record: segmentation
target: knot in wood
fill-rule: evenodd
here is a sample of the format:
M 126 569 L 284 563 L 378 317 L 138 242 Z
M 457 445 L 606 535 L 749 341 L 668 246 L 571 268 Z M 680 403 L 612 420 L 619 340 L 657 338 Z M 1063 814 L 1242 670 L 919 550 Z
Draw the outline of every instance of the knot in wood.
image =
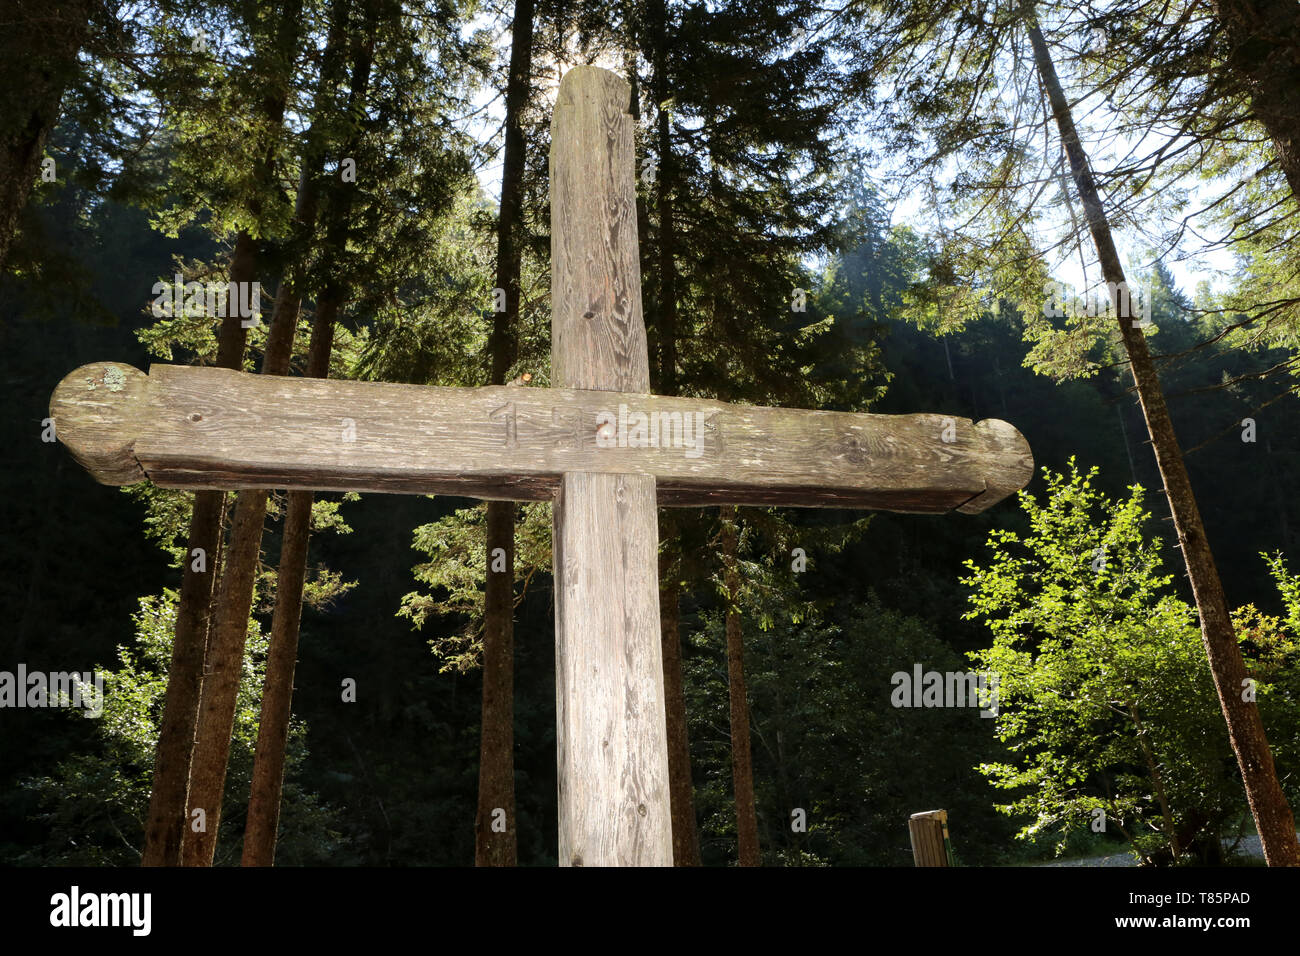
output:
M 869 450 L 865 443 L 855 435 L 844 435 L 836 446 L 837 455 L 854 464 L 860 464 L 866 462 L 870 456 Z

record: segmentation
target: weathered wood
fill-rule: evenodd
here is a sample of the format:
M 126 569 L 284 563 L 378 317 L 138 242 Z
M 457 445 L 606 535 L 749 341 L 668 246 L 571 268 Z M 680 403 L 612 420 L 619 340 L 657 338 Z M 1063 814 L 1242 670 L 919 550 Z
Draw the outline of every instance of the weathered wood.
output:
M 562 865 L 672 865 L 672 850 L 667 748 L 658 606 L 656 482 L 653 472 L 617 474 L 613 460 L 599 473 L 582 466 L 563 472 L 553 513 L 556 628 L 559 861 Z M 564 75 L 553 116 L 550 178 L 552 205 L 552 374 L 555 385 L 639 394 L 649 392 L 648 355 L 641 305 L 634 176 L 634 123 L 627 112 L 631 88 L 612 72 L 581 66 Z M 552 448 L 574 438 L 586 461 L 600 461 L 611 448 L 595 448 L 595 423 L 571 408 L 553 413 Z M 520 444 L 517 406 L 512 406 L 505 439 Z M 592 399 L 611 409 L 609 394 Z
M 726 503 L 877 508 L 909 512 L 982 511 L 1027 483 L 1034 463 L 1026 441 L 1006 422 L 923 414 L 895 416 L 743 406 L 707 400 L 585 390 L 511 387 L 445 388 L 263 376 L 223 369 L 154 365 L 147 376 L 130 366 L 100 362 L 78 369 L 59 383 L 50 406 L 58 437 L 98 481 L 126 485 L 147 478 L 162 486 L 190 488 L 279 488 L 457 494 L 497 500 L 543 500 L 555 497 L 564 472 L 655 476 L 661 506 Z M 637 414 L 647 415 L 657 447 L 617 447 L 637 444 Z
M 560 865 L 672 865 L 672 856 L 666 732 L 654 554 L 645 555 L 647 541 L 657 545 L 653 479 L 640 476 L 567 474 L 554 509 L 554 555 L 557 659 L 556 669 L 559 853 Z
M 947 867 L 951 865 L 947 824 L 947 812 L 943 810 L 919 812 L 910 816 L 908 823 L 914 858 L 914 864 L 918 867 Z
M 146 475 L 133 454 L 133 445 L 142 431 L 147 431 L 150 423 L 138 417 L 147 413 L 147 403 L 155 383 L 144 373 L 128 365 L 110 362 L 88 364 L 66 375 L 56 388 L 51 400 L 50 417 L 54 420 L 56 437 L 69 451 L 77 462 L 99 482 L 111 485 L 130 485 L 146 479 Z

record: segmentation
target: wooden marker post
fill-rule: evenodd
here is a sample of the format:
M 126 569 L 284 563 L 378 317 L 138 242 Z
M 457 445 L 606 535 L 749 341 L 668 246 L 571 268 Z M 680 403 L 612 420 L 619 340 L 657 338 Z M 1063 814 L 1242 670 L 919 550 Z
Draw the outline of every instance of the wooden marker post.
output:
M 915 866 L 920 867 L 947 867 L 952 865 L 951 848 L 948 830 L 946 809 L 916 813 L 911 815 L 908 822 Z
M 565 471 L 554 503 L 554 540 L 559 843 L 560 865 L 672 865 L 667 748 L 659 622 L 656 486 L 654 475 Z M 553 116 L 550 173 L 552 212 L 552 379 L 557 387 L 649 394 L 648 350 L 642 310 L 634 178 L 634 134 L 629 85 L 610 71 L 580 66 L 564 75 Z M 597 438 L 578 429 L 584 444 Z M 611 430 L 608 420 L 594 426 Z

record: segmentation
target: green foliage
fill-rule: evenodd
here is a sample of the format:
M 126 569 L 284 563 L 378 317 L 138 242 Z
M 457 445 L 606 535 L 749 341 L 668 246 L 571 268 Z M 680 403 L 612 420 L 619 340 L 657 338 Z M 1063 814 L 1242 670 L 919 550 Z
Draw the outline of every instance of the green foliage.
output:
M 480 194 L 467 189 L 430 228 L 427 241 L 414 243 L 405 269 L 395 270 L 390 282 L 371 290 L 362 289 L 357 307 L 372 311 L 371 334 L 359 354 L 354 374 L 367 380 L 448 386 L 488 385 L 490 363 L 485 356 L 490 328 L 491 291 L 495 283 L 493 238 L 486 220 L 487 206 Z M 536 374 L 547 361 L 549 306 L 539 308 L 539 300 L 546 301 L 546 288 L 540 294 L 532 291 L 541 269 L 536 262 L 528 262 L 521 281 L 526 295 L 521 313 L 527 339 L 535 341 L 539 333 L 546 339 L 540 349 L 535 345 L 523 349 L 522 367 Z M 377 248 L 385 248 L 382 236 Z
M 122 493 L 145 507 L 144 529 L 146 538 L 154 543 L 172 558 L 172 567 L 182 568 L 186 560 L 189 526 L 192 513 L 193 494 L 182 490 L 162 488 L 147 480 L 121 489 Z
M 486 578 L 493 556 L 486 554 L 486 504 L 456 511 L 432 523 L 415 528 L 412 547 L 431 556 L 429 561 L 413 568 L 416 579 L 430 590 L 406 593 L 397 614 L 412 621 L 420 629 L 430 617 L 456 617 L 464 621 L 459 630 L 433 638 L 429 642 L 444 671 L 468 672 L 481 666 Z M 514 523 L 516 607 L 525 599 L 530 583 L 538 572 L 548 573 L 551 561 L 551 511 L 549 503 L 541 502 L 518 506 Z
M 1293 806 L 1300 801 L 1300 780 L 1293 769 L 1300 766 L 1300 576 L 1291 573 L 1283 556 L 1278 553 L 1263 556 L 1279 592 L 1284 611 L 1283 617 L 1264 614 L 1251 603 L 1234 611 L 1233 620 L 1250 676 L 1257 681 L 1257 699 L 1284 792 Z
M 1124 204 L 1147 224 L 1160 223 L 1162 246 L 1189 248 L 1188 238 L 1208 249 L 1220 246 L 1234 254 L 1230 283 L 1197 299 L 1230 348 L 1261 353 L 1282 349 L 1288 362 L 1271 370 L 1280 380 L 1273 390 L 1295 389 L 1300 300 L 1293 252 L 1297 239 L 1297 201 L 1278 160 L 1279 145 L 1260 122 L 1253 103 L 1260 92 L 1247 72 L 1254 56 L 1234 47 L 1224 16 L 1193 16 L 1194 5 L 1127 0 L 1093 13 L 1092 23 L 1105 31 L 1105 46 L 1083 57 L 1093 97 L 1105 96 L 1111 128 L 1177 130 L 1178 149 L 1170 149 L 1164 135 L 1151 137 L 1151 143 L 1125 157 L 1108 184 L 1111 201 Z M 1137 212 L 1136 197 L 1146 207 Z
M 136 631 L 132 645 L 118 647 L 118 669 L 104 672 L 104 706 L 95 726 L 96 746 L 62 760 L 50 775 L 26 779 L 22 785 L 38 793 L 42 810 L 39 818 L 49 834 L 44 845 L 31 851 L 21 862 L 49 865 L 138 865 L 152 782 L 153 762 L 174 632 L 177 594 L 170 590 L 159 596 L 141 598 L 134 620 Z M 247 807 L 267 642 L 256 622 L 251 620 L 238 698 L 216 862 L 235 862 L 242 839 L 242 823 Z M 303 790 L 298 779 L 306 758 L 304 726 L 296 720 L 291 723 L 278 860 L 286 864 L 335 863 L 342 846 L 334 821 L 334 811 Z
M 1000 678 L 997 735 L 1007 744 L 1010 759 L 980 765 L 992 784 L 1015 797 L 999 810 L 1031 818 L 1017 836 L 1027 840 L 1055 830 L 1062 850 L 1071 830 L 1092 824 L 1097 810 L 1148 862 L 1176 850 L 1214 857 L 1222 829 L 1241 811 L 1242 796 L 1192 608 L 1170 591 L 1171 575 L 1163 573 L 1160 545 L 1146 536 L 1142 486 L 1134 485 L 1127 500 L 1113 501 L 1096 489 L 1097 468 L 1081 474 L 1072 458 L 1068 473 L 1043 472 L 1048 486 L 1042 503 L 1023 491 L 1019 502 L 1030 526 L 1027 535 L 1003 530 L 989 534 L 987 564 L 967 561 L 970 604 L 966 617 L 982 621 L 994 637 L 994 645 L 970 657 Z
M 654 160 L 658 172 L 645 194 L 646 220 L 640 231 L 652 388 L 759 404 L 864 406 L 863 394 L 873 395 L 881 371 L 868 341 L 831 337 L 832 315 L 821 300 L 812 259 L 834 246 L 844 184 L 836 163 L 848 154 L 835 134 L 836 105 L 830 50 L 821 44 L 790 44 L 817 15 L 811 4 L 801 2 L 775 7 L 739 5 L 723 9 L 665 3 L 662 8 L 648 6 L 633 39 L 651 69 L 641 86 L 641 112 L 651 123 L 637 154 Z M 836 363 L 847 375 L 818 375 L 819 365 Z M 806 293 L 804 306 L 796 305 L 796 289 Z

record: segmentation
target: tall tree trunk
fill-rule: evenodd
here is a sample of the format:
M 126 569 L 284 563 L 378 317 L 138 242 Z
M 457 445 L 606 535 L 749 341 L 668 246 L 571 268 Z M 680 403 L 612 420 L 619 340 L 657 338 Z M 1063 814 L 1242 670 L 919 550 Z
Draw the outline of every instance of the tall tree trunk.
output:
M 736 811 L 739 862 L 741 866 L 759 866 L 761 862 L 759 848 L 754 790 L 749 715 L 743 664 L 743 636 L 738 604 L 740 588 L 740 578 L 737 565 L 738 551 L 737 516 L 735 505 L 722 507 L 722 536 L 725 588 L 727 592 L 726 631 L 733 782 Z
M 1272 140 L 1279 163 L 1294 196 L 1300 200 L 1300 6 L 1293 0 L 1216 0 L 1215 6 L 1228 43 L 1229 51 L 1225 68 L 1242 80 L 1250 95 L 1253 112 Z
M 513 502 L 491 501 L 487 503 L 483 673 L 479 780 L 475 830 L 475 862 L 477 866 L 514 866 L 517 860 L 513 746 L 513 620 L 514 610 L 515 506 Z M 491 342 L 491 383 L 503 385 L 516 358 L 516 339 L 520 309 L 521 250 L 517 235 L 521 227 L 525 146 L 521 117 L 531 92 L 531 63 L 533 39 L 534 0 L 516 0 L 512 25 L 511 54 L 506 92 L 505 139 L 499 220 L 496 285 L 504 291 L 505 309 L 494 314 Z
M 267 491 L 258 489 L 238 492 L 226 563 L 217 597 L 217 607 L 209 648 L 190 783 L 189 816 L 201 808 L 206 816 L 206 829 L 187 837 L 182 857 L 185 866 L 211 866 L 218 837 L 234 718 L 266 511 Z M 273 319 L 265 347 L 262 375 L 288 375 L 301 305 L 300 291 L 292 268 L 287 270 L 276 297 Z M 367 4 L 366 39 L 356 47 L 348 114 L 356 116 L 354 108 L 365 102 L 373 59 L 375 19 L 377 14 L 374 4 Z M 300 182 L 296 216 L 301 227 L 314 217 L 314 204 L 309 187 L 311 180 L 305 177 Z M 348 215 L 345 209 L 336 217 L 327 246 L 333 247 Z M 343 288 L 331 280 L 321 299 L 343 300 Z M 285 613 L 286 628 L 292 619 L 293 656 L 296 660 L 297 623 L 300 615 Z M 282 646 L 281 656 L 289 652 Z M 277 680 L 284 681 L 283 670 Z
M 238 692 L 243 668 L 245 647 L 266 511 L 266 490 L 240 490 L 236 496 L 232 524 L 211 618 L 189 781 L 187 815 L 190 825 L 182 850 L 182 863 L 187 866 L 211 866 L 215 852 Z M 301 303 L 292 281 L 285 277 L 277 291 L 270 330 L 265 347 L 262 374 L 286 375 L 288 371 Z M 196 811 L 201 811 L 202 828 L 197 830 Z
M 1231 741 L 1241 769 L 1246 793 L 1269 865 L 1300 865 L 1300 848 L 1291 811 L 1279 783 L 1259 710 L 1254 702 L 1242 699 L 1247 674 L 1209 543 L 1144 333 L 1120 305 L 1127 297 L 1116 295 L 1114 304 L 1123 341 L 1169 503 L 1200 618 L 1202 636 Z M 1104 280 L 1114 288 L 1122 286 L 1125 277 L 1096 184 L 1031 2 L 1023 7 L 1035 59 L 1064 146 L 1098 254 Z
M 145 866 L 179 866 L 182 862 L 182 847 L 188 829 L 186 811 L 189 777 L 198 717 L 214 587 L 219 571 L 218 553 L 221 547 L 225 494 L 219 491 L 198 491 L 194 496 L 163 714 L 159 726 L 152 787 L 141 863 Z M 228 307 L 218 334 L 218 367 L 241 368 L 248 335 L 236 310 Z M 229 283 L 252 283 L 256 267 L 256 243 L 247 232 L 238 233 L 228 274 Z
M 0 36 L 0 270 L 6 264 L 21 213 L 36 179 L 47 140 L 58 119 L 63 93 L 79 72 L 78 55 L 91 34 L 89 23 L 95 5 L 93 0 L 54 0 L 38 3 L 31 0 L 20 0 L 7 4 Z
M 177 621 L 163 718 L 160 724 L 153 785 L 142 865 L 181 866 L 185 861 L 184 845 L 195 823 L 190 814 L 189 794 L 206 667 L 206 656 L 214 628 L 212 609 L 225 562 L 214 559 L 223 544 L 222 527 L 228 504 L 226 493 L 202 491 L 195 493 L 186 564 L 178 606 Z M 217 367 L 242 370 L 248 332 L 232 302 L 243 297 L 231 291 L 218 336 Z M 230 283 L 242 286 L 253 282 L 258 263 L 258 242 L 243 229 L 237 235 L 228 277 Z M 205 572 L 194 571 L 193 562 L 196 549 L 201 549 L 209 558 Z M 282 121 L 284 101 L 271 106 L 270 120 Z M 263 156 L 259 165 L 264 176 L 271 171 L 270 156 Z M 249 210 L 256 216 L 261 208 Z
M 487 503 L 487 577 L 486 582 L 479 782 L 475 830 L 475 866 L 515 866 L 517 859 L 513 740 L 513 693 L 514 533 L 514 503 L 494 501 Z
M 680 627 L 680 539 L 671 519 L 661 512 L 663 528 L 659 571 L 660 583 L 661 649 L 663 659 L 665 706 L 669 764 L 670 809 L 672 820 L 674 866 L 697 866 L 701 863 L 693 799 L 693 786 L 683 682 Z
M 268 653 L 241 866 L 271 866 L 274 860 L 291 711 L 314 494 L 309 491 L 289 491 Z M 307 377 L 328 378 L 334 326 L 340 304 L 336 297 L 319 301 L 314 322 L 306 372 Z
M 274 862 L 290 720 L 314 496 L 313 492 L 288 491 L 275 602 L 264 680 L 241 866 L 270 866 Z M 325 147 L 316 119 L 307 133 L 295 213 L 294 244 L 295 266 L 301 269 L 314 235 L 321 182 L 321 162 Z M 317 301 L 305 374 L 314 378 L 328 378 L 335 323 L 345 297 L 342 284 L 331 278 L 331 289 Z M 342 77 L 347 4 L 339 0 L 331 6 L 330 24 L 317 91 L 317 109 L 321 110 Z M 335 277 L 335 264 L 345 239 L 337 214 L 326 244 L 324 274 Z M 277 336 L 275 353 L 268 342 L 267 362 L 273 367 L 290 367 L 293 336 Z M 293 277 L 297 287 L 286 291 L 295 310 L 300 310 L 302 276 Z M 354 87 L 349 99 L 354 103 L 359 92 Z
M 185 866 L 212 866 L 218 834 L 236 705 L 243 666 L 248 627 L 266 510 L 267 491 L 259 489 L 238 491 L 224 565 L 216 595 L 206 657 L 189 782 L 187 815 L 191 828 L 184 841 L 181 860 Z M 287 375 L 291 350 L 281 343 L 296 330 L 300 303 L 287 280 L 278 289 L 262 374 Z M 201 811 L 202 829 L 197 829 L 196 811 Z
M 183 863 L 187 866 L 211 866 L 215 852 L 237 696 L 241 677 L 254 581 L 259 560 L 261 538 L 266 507 L 266 491 L 239 491 L 236 500 L 225 563 L 215 601 L 190 775 L 187 814 L 191 827 L 183 846 Z

